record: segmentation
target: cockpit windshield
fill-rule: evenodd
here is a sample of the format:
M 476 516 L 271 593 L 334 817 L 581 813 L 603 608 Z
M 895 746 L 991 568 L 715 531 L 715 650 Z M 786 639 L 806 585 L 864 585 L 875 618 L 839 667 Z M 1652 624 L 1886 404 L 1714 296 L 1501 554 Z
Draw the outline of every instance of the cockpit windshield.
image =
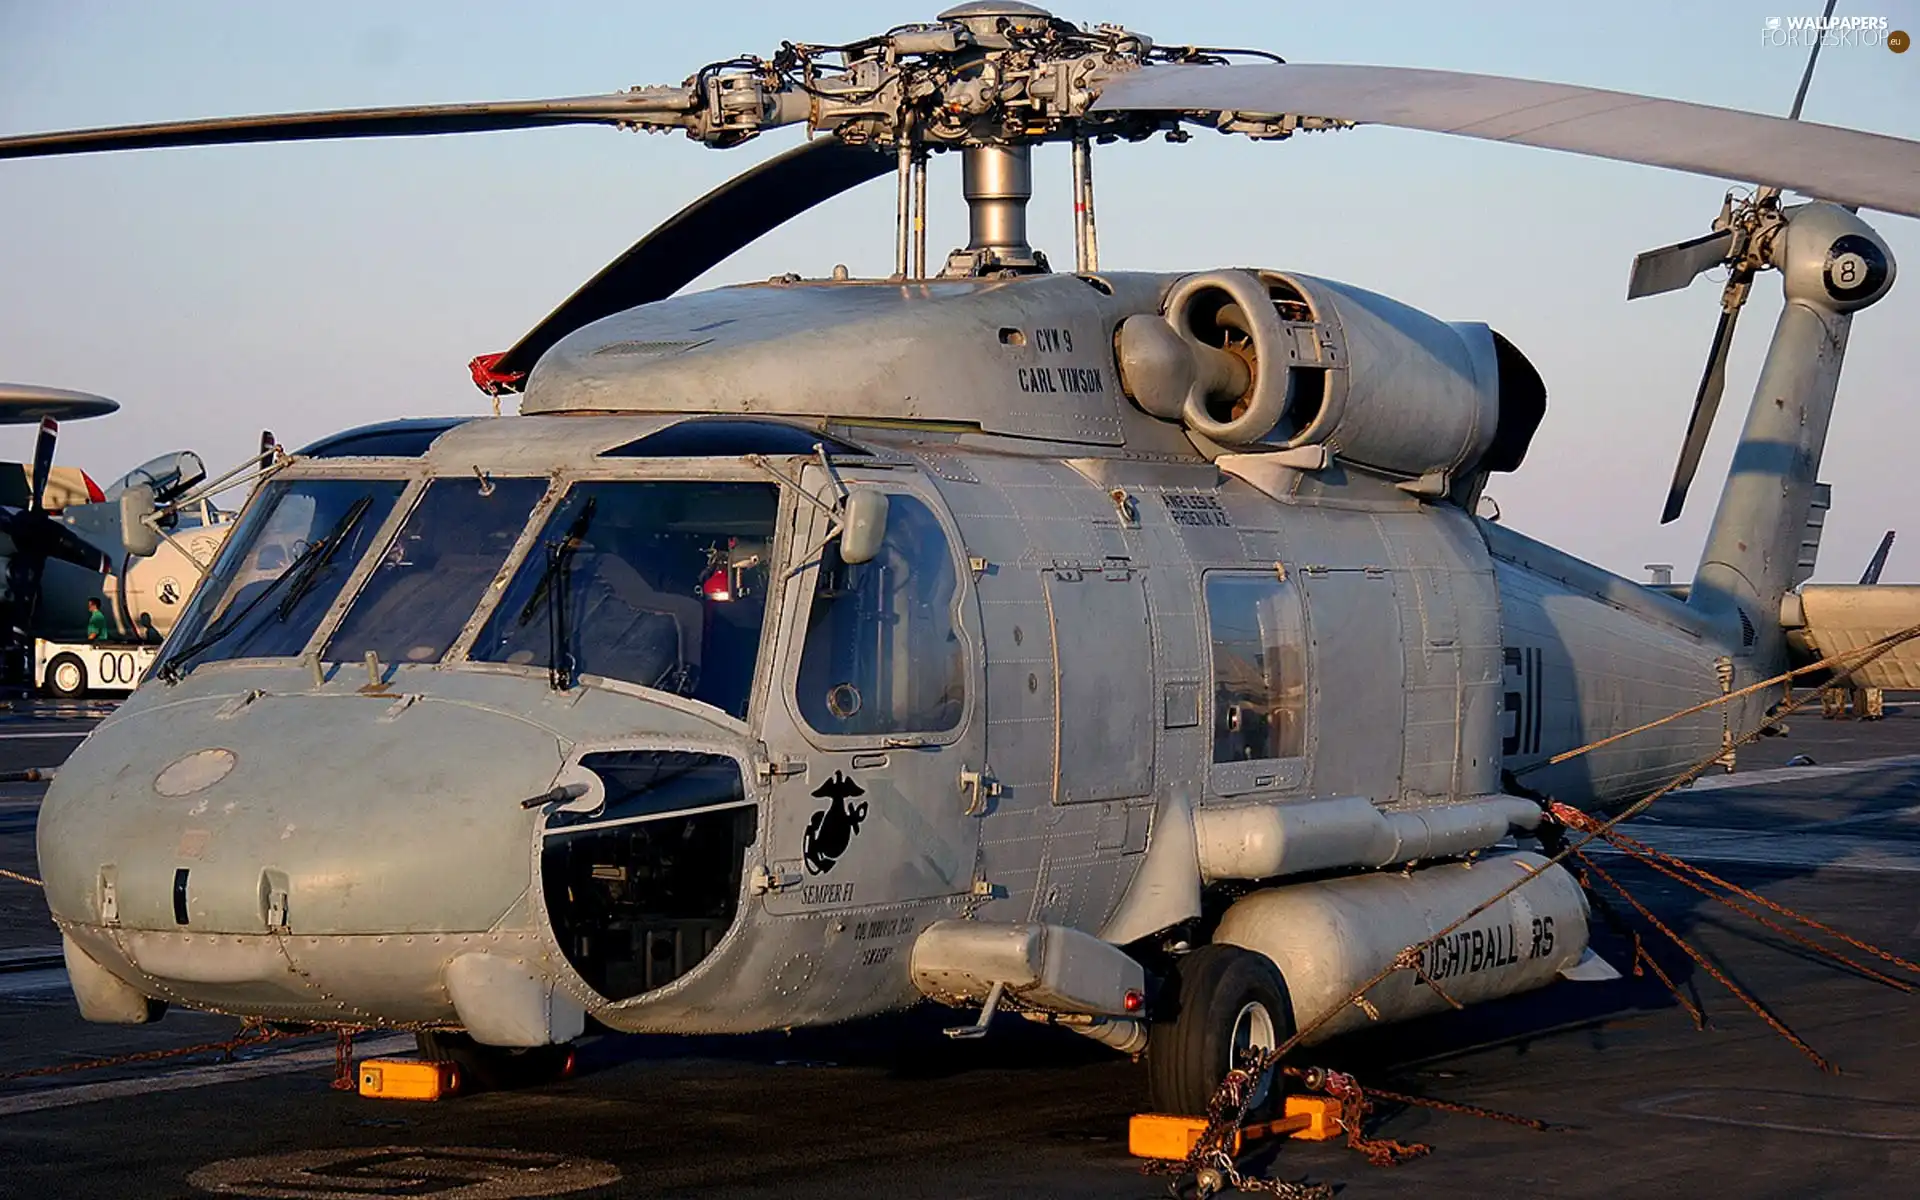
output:
M 271 482 L 249 510 L 220 560 L 218 570 L 195 598 L 194 615 L 174 633 L 161 671 L 173 677 L 196 662 L 218 659 L 294 656 L 304 648 L 406 487 L 403 480 L 326 479 Z
M 549 483 L 545 478 L 488 479 L 469 476 L 439 479 L 430 483 L 356 598 L 322 655 L 327 661 L 356 662 L 371 650 L 384 663 L 439 661 L 468 622 L 488 584 L 495 579 Z
M 558 505 L 477 639 L 470 655 L 474 660 L 545 666 L 561 684 L 580 672 L 618 679 L 700 700 L 743 719 L 760 647 L 779 490 L 772 484 L 693 481 L 577 483 Z

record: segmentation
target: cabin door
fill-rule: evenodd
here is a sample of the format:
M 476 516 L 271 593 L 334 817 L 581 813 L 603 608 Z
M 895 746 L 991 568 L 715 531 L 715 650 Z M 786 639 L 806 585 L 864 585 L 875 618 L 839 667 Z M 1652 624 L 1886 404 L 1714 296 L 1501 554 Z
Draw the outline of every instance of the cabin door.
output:
M 977 658 L 978 620 L 970 577 L 937 498 L 902 472 L 840 470 L 848 485 L 880 488 L 889 495 L 886 538 L 872 562 L 846 564 L 821 509 L 805 502 L 797 506 L 782 613 L 781 660 L 764 707 L 764 732 L 773 796 L 766 838 L 768 910 L 779 914 L 895 903 L 968 893 L 973 885 L 979 831 L 962 775 L 983 763 L 983 708 Z M 835 494 L 821 471 L 809 467 L 804 482 L 825 501 Z

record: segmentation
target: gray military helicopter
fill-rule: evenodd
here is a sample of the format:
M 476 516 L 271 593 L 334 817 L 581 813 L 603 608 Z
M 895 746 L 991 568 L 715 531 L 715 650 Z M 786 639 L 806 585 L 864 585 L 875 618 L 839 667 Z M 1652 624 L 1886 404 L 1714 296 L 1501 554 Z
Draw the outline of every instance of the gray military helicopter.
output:
M 954 1034 L 978 1037 L 1004 1008 L 1146 1055 L 1156 1108 L 1200 1112 L 1236 1049 L 1270 1046 L 1327 1012 L 1392 956 L 1521 877 L 1532 880 L 1431 950 L 1425 970 L 1464 1004 L 1594 972 L 1581 889 L 1534 854 L 1493 849 L 1542 817 L 1508 781 L 1556 753 L 1775 674 L 1786 655 L 1781 619 L 1852 318 L 1893 285 L 1894 258 L 1852 206 L 1920 216 L 1920 143 L 1741 112 L 1560 85 L 1423 70 L 1285 64 L 1271 55 L 1161 45 L 1117 26 L 1078 26 L 1011 0 L 984 0 L 862 40 L 706 65 L 682 85 L 562 100 L 249 117 L 0 139 L 0 158 L 167 146 L 610 124 L 730 147 L 784 124 L 811 138 L 699 200 L 612 263 L 510 349 L 472 364 L 484 389 L 524 393 L 518 417 L 396 421 L 330 436 L 287 458 L 255 495 L 149 680 L 71 756 L 42 805 L 38 853 L 81 1011 L 92 1021 L 145 1023 L 173 1004 L 277 1022 L 404 1029 L 484 1075 L 544 1068 L 589 1022 L 628 1032 L 737 1033 L 844 1021 L 935 999 L 981 1012 Z M 1719 262 L 1779 270 L 1787 301 L 1689 599 L 1679 601 L 1472 515 L 1488 474 L 1517 469 L 1545 412 L 1546 386 L 1519 349 L 1482 324 L 1448 322 L 1350 285 L 1269 268 L 1144 275 L 1100 268 L 1090 147 L 1207 127 L 1271 141 L 1368 122 L 1493 138 L 1793 189 L 1821 198 L 1787 206 L 1772 189 L 1728 214 L 1730 235 L 1657 254 L 1658 279 L 1677 285 Z M 892 172 L 898 193 L 892 278 L 776 279 L 680 297 L 678 289 L 746 243 L 817 203 Z M 1531 790 L 1604 805 L 1675 778 L 1773 702 L 1760 695 L 1527 775 Z M 1033 144 L 1072 144 L 1075 270 L 1055 273 L 1024 231 Z M 928 155 L 959 153 L 971 240 L 930 270 L 924 236 Z M 1370 993 L 1379 1020 L 1405 1019 L 1444 1003 L 1404 972 Z M 1352 1006 L 1316 1036 L 1367 1024 Z

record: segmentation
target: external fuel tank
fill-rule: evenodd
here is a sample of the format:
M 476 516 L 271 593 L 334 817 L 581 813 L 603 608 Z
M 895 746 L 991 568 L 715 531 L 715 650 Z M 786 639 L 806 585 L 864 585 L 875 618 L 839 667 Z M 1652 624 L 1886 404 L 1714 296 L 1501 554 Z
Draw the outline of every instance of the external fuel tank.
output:
M 1354 989 L 1385 967 L 1405 947 L 1418 945 L 1521 878 L 1532 879 L 1422 952 L 1421 972 L 1463 1006 L 1543 987 L 1580 960 L 1588 944 L 1587 905 L 1579 886 L 1565 870 L 1534 853 L 1520 852 L 1406 872 L 1389 872 L 1273 887 L 1245 896 L 1225 912 L 1212 940 L 1263 953 L 1274 961 L 1288 986 L 1297 1027 L 1304 1029 L 1340 1005 L 1348 1006 L 1304 1040 L 1313 1043 L 1375 1023 L 1364 1009 L 1346 1004 Z M 1447 1009 L 1447 1001 L 1413 972 L 1399 971 L 1370 990 L 1366 997 L 1383 1024 Z

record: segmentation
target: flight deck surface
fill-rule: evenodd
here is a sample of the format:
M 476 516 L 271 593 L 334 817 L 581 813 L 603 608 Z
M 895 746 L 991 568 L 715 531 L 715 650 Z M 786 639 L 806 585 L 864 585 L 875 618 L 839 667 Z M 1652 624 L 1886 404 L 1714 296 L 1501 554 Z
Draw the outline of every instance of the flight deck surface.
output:
M 751 1039 L 603 1038 L 584 1046 L 577 1076 L 551 1086 L 422 1104 L 373 1101 L 333 1089 L 333 1039 L 289 1039 L 223 1064 L 213 1054 L 0 1082 L 0 1195 L 136 1198 L 211 1195 L 330 1197 L 527 1195 L 757 1197 L 1149 1197 L 1166 1191 L 1125 1154 L 1127 1117 L 1146 1103 L 1142 1070 L 1077 1037 L 1002 1017 L 986 1040 L 951 1044 L 935 1031 L 972 1015 L 929 1010 L 901 1020 Z M 1793 1196 L 1898 1190 L 1920 1165 L 1920 998 L 1830 967 L 1749 921 L 1615 855 L 1602 865 L 1841 1070 L 1825 1074 L 1674 948 L 1649 935 L 1652 951 L 1711 1018 L 1705 1033 L 1653 978 L 1574 984 L 1347 1039 L 1303 1055 L 1383 1088 L 1510 1111 L 1557 1124 L 1554 1133 L 1415 1109 L 1382 1109 L 1375 1133 L 1434 1145 L 1430 1156 L 1397 1168 L 1374 1168 L 1339 1142 L 1285 1145 L 1267 1166 L 1277 1178 L 1332 1182 L 1342 1195 Z M 1898 954 L 1920 959 L 1920 698 L 1889 698 L 1887 719 L 1872 724 L 1796 717 L 1791 735 L 1742 752 L 1742 772 L 1665 798 L 1633 826 L 1634 835 Z M 232 1020 L 176 1011 L 152 1027 L 92 1026 L 79 1020 L 62 971 L 44 956 L 57 943 L 35 888 L 0 878 L 0 1074 L 226 1038 Z M 59 764 L 98 711 L 24 706 L 0 719 L 0 771 Z M 34 874 L 34 823 L 42 785 L 0 785 L 0 869 Z M 360 1038 L 355 1053 L 411 1053 L 411 1039 L 377 1033 Z M 1631 961 L 1625 942 L 1596 920 L 1596 947 L 1622 969 Z M 1816 765 L 1785 767 L 1799 753 Z

